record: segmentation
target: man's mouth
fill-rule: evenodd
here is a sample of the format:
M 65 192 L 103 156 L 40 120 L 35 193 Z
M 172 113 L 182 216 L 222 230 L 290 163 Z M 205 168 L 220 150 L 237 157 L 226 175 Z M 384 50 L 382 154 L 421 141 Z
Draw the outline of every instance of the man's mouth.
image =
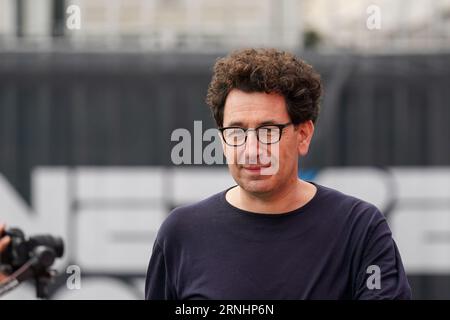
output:
M 243 169 L 247 170 L 251 172 L 256 172 L 262 170 L 262 169 L 270 167 L 270 164 L 266 164 L 268 165 L 245 165 L 244 164 Z

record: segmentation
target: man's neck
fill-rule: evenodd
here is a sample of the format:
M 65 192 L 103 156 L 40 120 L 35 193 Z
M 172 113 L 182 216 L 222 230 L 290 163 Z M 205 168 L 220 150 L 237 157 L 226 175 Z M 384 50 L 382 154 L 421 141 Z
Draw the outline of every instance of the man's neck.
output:
M 312 184 L 296 178 L 293 182 L 284 184 L 283 188 L 279 188 L 276 192 L 268 194 L 257 194 L 249 193 L 239 186 L 228 191 L 226 195 L 226 200 L 234 206 L 247 211 L 270 214 L 282 213 L 292 211 L 301 207 L 311 200 L 314 196 L 316 192 L 316 187 Z

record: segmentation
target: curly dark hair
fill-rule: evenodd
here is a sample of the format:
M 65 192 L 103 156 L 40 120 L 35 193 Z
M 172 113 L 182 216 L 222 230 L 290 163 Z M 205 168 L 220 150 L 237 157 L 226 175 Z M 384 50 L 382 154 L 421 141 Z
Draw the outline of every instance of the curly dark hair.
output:
M 322 85 L 320 76 L 310 65 L 287 52 L 274 49 L 245 49 L 232 52 L 227 56 L 217 60 L 214 67 L 212 79 L 208 88 L 206 102 L 210 107 L 216 123 L 219 127 L 223 126 L 224 107 L 227 96 L 232 89 L 237 89 L 247 92 L 256 92 L 277 93 L 284 96 L 288 113 L 293 124 L 298 124 L 308 120 L 316 122 L 319 112 L 319 102 L 322 92 Z

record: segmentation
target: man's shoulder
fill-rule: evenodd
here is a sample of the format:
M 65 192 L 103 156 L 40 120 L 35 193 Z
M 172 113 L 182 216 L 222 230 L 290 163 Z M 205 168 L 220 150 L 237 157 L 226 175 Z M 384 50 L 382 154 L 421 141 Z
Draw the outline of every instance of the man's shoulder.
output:
M 221 191 L 199 201 L 192 203 L 179 206 L 173 209 L 169 214 L 168 218 L 175 220 L 186 219 L 188 214 L 190 219 L 191 219 L 200 215 L 200 216 L 217 208 L 222 205 L 222 198 L 225 191 Z
M 333 210 L 336 214 L 348 216 L 348 218 L 370 220 L 384 220 L 385 218 L 380 209 L 375 205 L 367 200 L 359 198 L 353 195 L 347 194 L 339 190 L 327 186 L 316 184 L 320 188 L 321 196 L 321 202 L 328 207 Z
M 322 195 L 319 202 L 321 214 L 321 223 L 327 221 L 326 225 L 331 226 L 336 229 L 349 234 L 353 242 L 358 243 L 360 242 L 365 243 L 366 239 L 372 235 L 377 230 L 382 230 L 386 235 L 391 233 L 387 219 L 379 208 L 371 202 L 329 187 L 321 186 Z

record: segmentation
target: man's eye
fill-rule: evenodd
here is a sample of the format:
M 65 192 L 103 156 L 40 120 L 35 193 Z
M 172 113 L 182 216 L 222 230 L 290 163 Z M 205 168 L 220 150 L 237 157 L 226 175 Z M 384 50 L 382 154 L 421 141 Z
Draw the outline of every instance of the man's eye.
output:
M 238 136 L 242 134 L 243 132 L 243 130 L 238 128 L 233 128 L 231 129 L 227 129 L 226 134 L 228 136 Z
M 264 135 L 269 136 L 274 133 L 274 129 L 272 128 L 260 128 L 260 134 Z

